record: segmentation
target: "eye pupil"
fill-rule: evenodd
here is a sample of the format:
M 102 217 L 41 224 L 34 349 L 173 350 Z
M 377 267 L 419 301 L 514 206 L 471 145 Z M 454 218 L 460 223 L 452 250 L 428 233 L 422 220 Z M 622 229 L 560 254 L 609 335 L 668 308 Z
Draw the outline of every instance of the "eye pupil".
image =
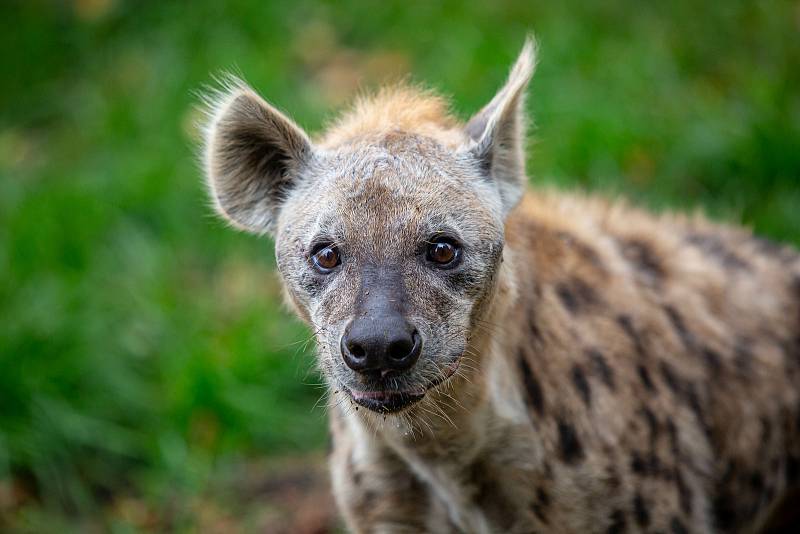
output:
M 435 242 L 429 245 L 427 254 L 429 261 L 442 265 L 447 265 L 454 261 L 456 257 L 458 249 L 453 244 L 446 242 Z
M 312 261 L 317 270 L 326 271 L 333 269 L 340 263 L 340 259 L 338 251 L 334 246 L 325 246 L 312 255 Z

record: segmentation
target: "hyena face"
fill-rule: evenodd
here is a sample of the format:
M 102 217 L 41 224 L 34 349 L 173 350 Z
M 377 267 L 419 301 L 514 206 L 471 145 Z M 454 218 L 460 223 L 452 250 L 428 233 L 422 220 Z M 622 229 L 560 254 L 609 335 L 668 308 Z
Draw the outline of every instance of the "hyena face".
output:
M 345 149 L 320 155 L 305 168 L 306 185 L 288 197 L 277 223 L 276 246 L 279 268 L 291 296 L 317 332 L 320 362 L 333 387 L 347 391 L 357 403 L 375 410 L 394 411 L 417 399 L 454 372 L 466 347 L 474 313 L 492 286 L 492 279 L 502 253 L 503 229 L 498 196 L 476 173 L 472 158 L 449 151 L 432 140 L 392 132 L 369 146 Z
M 436 128 L 406 108 L 404 117 L 393 118 L 386 108 L 412 106 L 413 102 L 386 102 L 389 98 L 402 99 L 401 93 L 361 105 L 346 123 L 320 143 L 312 143 L 302 130 L 241 83 L 237 83 L 214 104 L 207 133 L 206 166 L 210 188 L 218 211 L 235 225 L 257 233 L 269 232 L 275 237 L 278 265 L 290 303 L 315 332 L 319 350 L 319 364 L 332 388 L 346 392 L 357 403 L 379 413 L 396 412 L 423 398 L 428 390 L 448 379 L 455 372 L 491 296 L 503 252 L 504 217 L 520 197 L 524 182 L 522 100 L 533 66 L 533 47 L 527 43 L 507 83 L 497 96 L 464 127 L 446 125 L 444 116 Z

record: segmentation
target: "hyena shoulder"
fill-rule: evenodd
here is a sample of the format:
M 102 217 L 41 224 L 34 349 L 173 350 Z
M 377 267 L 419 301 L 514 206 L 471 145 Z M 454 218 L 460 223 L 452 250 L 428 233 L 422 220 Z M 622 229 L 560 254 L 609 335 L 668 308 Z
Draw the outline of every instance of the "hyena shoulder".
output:
M 792 249 L 755 237 L 748 230 L 711 223 L 700 215 L 652 215 L 615 201 L 550 192 L 528 194 L 507 225 L 506 240 L 516 254 L 514 265 L 519 272 L 513 331 L 519 336 L 516 372 L 530 412 L 557 445 L 551 455 L 568 465 L 594 465 L 626 489 L 628 502 L 620 505 L 621 517 L 630 513 L 641 528 L 652 524 L 717 525 L 724 531 L 761 525 L 772 515 L 787 489 L 797 485 L 800 453 L 800 256 Z M 675 507 L 663 507 L 664 498 L 675 499 Z

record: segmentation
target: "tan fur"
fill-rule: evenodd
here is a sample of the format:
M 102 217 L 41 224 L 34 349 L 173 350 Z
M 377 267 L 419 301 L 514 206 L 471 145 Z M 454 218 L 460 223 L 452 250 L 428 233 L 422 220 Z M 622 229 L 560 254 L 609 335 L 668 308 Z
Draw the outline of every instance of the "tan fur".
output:
M 245 206 L 243 226 L 266 221 L 251 230 L 274 232 L 279 267 L 290 303 L 317 334 L 320 367 L 330 386 L 331 470 L 336 499 L 349 528 L 355 532 L 672 532 L 762 532 L 800 489 L 800 254 L 752 236 L 748 230 L 711 223 L 700 215 L 653 215 L 619 202 L 540 189 L 524 193 L 523 92 L 533 70 L 533 47 L 528 45 L 499 94 L 465 126 L 449 115 L 443 99 L 405 86 L 364 98 L 315 144 L 267 103 L 255 107 L 272 127 L 265 132 L 216 108 L 213 123 L 231 126 L 222 145 L 209 133 L 209 162 L 218 153 L 233 158 L 245 146 L 242 165 L 227 172 L 208 169 L 213 193 L 221 183 L 230 189 L 229 199 L 217 199 L 222 212 L 236 221 L 237 207 Z M 354 404 L 351 392 L 365 383 L 342 365 L 338 344 L 365 291 L 382 287 L 368 285 L 374 269 L 400 281 L 410 314 L 426 337 L 425 354 L 413 371 L 397 378 L 399 388 L 426 388 L 424 399 L 396 414 L 376 413 Z M 414 255 L 420 243 L 443 227 L 457 233 L 464 243 L 465 265 L 453 274 L 432 270 Z M 322 236 L 340 246 L 344 259 L 336 273 L 325 278 L 308 271 L 309 244 Z M 248 166 L 253 144 L 265 146 L 254 166 Z
M 449 114 L 449 103 L 443 98 L 430 91 L 406 85 L 383 87 L 376 95 L 366 94 L 359 98 L 350 110 L 337 120 L 319 141 L 321 147 L 337 147 L 348 143 L 367 142 L 382 134 L 394 131 L 410 132 L 429 137 L 434 137 L 447 146 L 455 147 L 465 140 L 457 121 Z

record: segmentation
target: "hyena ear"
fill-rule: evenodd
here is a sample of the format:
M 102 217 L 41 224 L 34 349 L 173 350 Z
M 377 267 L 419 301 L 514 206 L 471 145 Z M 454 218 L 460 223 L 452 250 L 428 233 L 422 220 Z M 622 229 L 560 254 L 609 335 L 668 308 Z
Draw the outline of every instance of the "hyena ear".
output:
M 469 121 L 465 128 L 469 142 L 467 149 L 480 165 L 482 172 L 496 183 L 502 202 L 504 216 L 512 209 L 522 196 L 526 184 L 525 163 L 526 121 L 524 106 L 526 89 L 534 71 L 536 58 L 536 44 L 532 37 L 528 37 L 511 71 L 507 82 L 497 93 L 492 100 Z
M 311 142 L 305 132 L 288 118 L 265 101 L 243 82 L 232 81 L 225 90 L 208 99 L 210 120 L 205 130 L 205 147 L 204 160 L 207 182 L 214 205 L 220 215 L 239 228 L 258 234 L 274 231 L 277 217 L 282 203 L 299 178 L 299 172 L 313 154 Z

